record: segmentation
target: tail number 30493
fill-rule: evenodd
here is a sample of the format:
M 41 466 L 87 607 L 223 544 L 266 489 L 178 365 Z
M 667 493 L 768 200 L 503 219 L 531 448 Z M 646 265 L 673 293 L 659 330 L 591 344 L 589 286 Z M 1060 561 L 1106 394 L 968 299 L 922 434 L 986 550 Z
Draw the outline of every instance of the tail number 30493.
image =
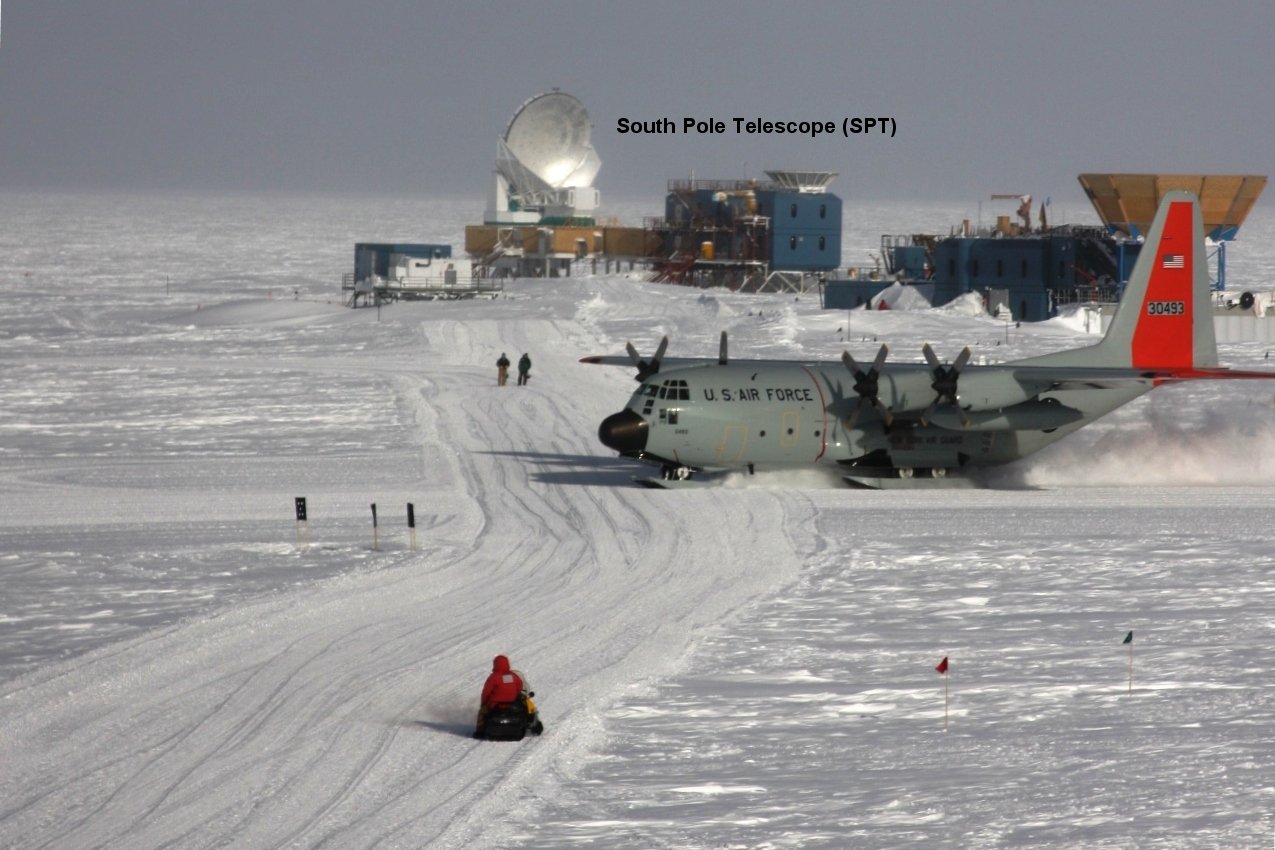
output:
M 1177 316 L 1186 314 L 1186 306 L 1184 301 L 1151 301 L 1147 303 L 1147 314 L 1151 316 Z

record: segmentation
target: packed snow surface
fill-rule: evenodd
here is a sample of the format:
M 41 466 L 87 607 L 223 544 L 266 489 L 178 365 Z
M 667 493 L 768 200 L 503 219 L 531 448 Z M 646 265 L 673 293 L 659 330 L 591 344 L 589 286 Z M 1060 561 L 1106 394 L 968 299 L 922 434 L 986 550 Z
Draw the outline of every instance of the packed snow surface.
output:
M 30 848 L 288 847 L 1207 848 L 1270 847 L 1275 826 L 1275 705 L 1269 648 L 1275 644 L 1273 387 L 1252 382 L 1164 387 L 996 477 L 994 490 L 865 493 L 813 471 L 727 479 L 719 488 L 664 493 L 632 485 L 642 470 L 597 443 L 596 426 L 636 388 L 629 370 L 581 365 L 578 358 L 672 339 L 671 354 L 712 356 L 724 328 L 734 357 L 870 357 L 888 341 L 892 359 L 920 362 L 923 342 L 950 359 L 966 344 L 989 363 L 1092 342 L 1076 320 L 1017 327 L 967 309 L 822 312 L 816 296 L 748 295 L 647 284 L 637 274 L 510 282 L 500 300 L 345 308 L 337 286 L 355 240 L 455 243 L 477 209 L 455 201 L 389 202 L 373 199 L 4 195 L 0 216 L 0 846 Z M 477 693 L 494 653 L 507 653 L 534 685 L 548 732 L 515 745 L 471 740 Z M 946 217 L 947 209 L 847 206 L 847 245 Z M 1255 213 L 1246 243 L 1231 256 L 1231 276 L 1271 270 L 1270 223 Z M 494 363 L 502 352 L 533 357 L 530 386 L 497 388 Z M 1224 345 L 1222 362 L 1247 369 L 1269 366 L 1265 349 Z M 293 522 L 293 497 L 308 497 L 308 526 Z M 416 548 L 405 525 L 406 502 L 416 505 Z M 374 549 L 370 503 L 381 517 Z

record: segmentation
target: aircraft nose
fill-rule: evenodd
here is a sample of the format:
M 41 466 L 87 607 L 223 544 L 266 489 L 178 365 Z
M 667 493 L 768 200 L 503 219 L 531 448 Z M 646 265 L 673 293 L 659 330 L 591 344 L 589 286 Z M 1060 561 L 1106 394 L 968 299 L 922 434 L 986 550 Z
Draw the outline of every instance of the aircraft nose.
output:
M 648 422 L 629 408 L 605 418 L 599 427 L 598 435 L 601 442 L 608 447 L 624 455 L 635 455 L 645 450 L 649 429 Z

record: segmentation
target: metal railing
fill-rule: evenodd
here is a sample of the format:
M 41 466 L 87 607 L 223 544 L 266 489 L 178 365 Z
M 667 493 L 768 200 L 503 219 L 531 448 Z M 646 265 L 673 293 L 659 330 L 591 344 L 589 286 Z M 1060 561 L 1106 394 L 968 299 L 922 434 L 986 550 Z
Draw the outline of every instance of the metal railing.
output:
M 370 303 L 403 300 L 455 300 L 478 297 L 495 297 L 503 293 L 504 285 L 502 279 L 471 276 L 460 276 L 412 281 L 377 279 L 366 279 L 356 282 L 352 273 L 342 275 L 342 290 L 354 293 L 348 302 L 350 306 L 356 306 L 360 296 Z

